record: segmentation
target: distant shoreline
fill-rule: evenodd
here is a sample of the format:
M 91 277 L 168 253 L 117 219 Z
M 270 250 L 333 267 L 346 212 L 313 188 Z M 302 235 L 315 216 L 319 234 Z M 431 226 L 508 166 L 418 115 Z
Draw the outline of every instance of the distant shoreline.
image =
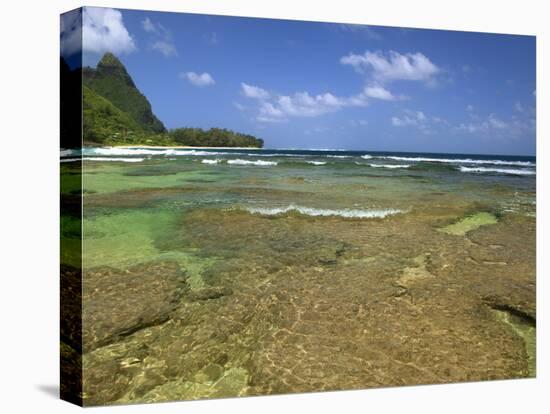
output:
M 165 146 L 143 145 L 115 145 L 109 147 L 114 148 L 125 148 L 129 149 L 134 148 L 138 148 L 161 149 L 218 149 L 227 150 L 233 149 L 244 150 L 242 149 L 251 150 L 258 150 L 263 149 L 258 147 L 222 147 L 200 146 Z

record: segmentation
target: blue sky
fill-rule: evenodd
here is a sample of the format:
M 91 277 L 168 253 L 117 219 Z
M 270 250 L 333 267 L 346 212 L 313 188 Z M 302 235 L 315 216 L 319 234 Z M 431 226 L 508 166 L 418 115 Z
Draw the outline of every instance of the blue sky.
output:
M 223 127 L 255 135 L 264 139 L 266 147 L 291 148 L 339 148 L 372 150 L 533 155 L 535 151 L 535 37 L 523 36 L 382 27 L 140 11 L 87 8 L 83 15 L 84 32 L 83 39 L 84 63 L 94 67 L 104 52 L 113 51 L 126 66 L 138 87 L 149 99 L 157 116 L 170 128 L 189 126 L 206 128 Z

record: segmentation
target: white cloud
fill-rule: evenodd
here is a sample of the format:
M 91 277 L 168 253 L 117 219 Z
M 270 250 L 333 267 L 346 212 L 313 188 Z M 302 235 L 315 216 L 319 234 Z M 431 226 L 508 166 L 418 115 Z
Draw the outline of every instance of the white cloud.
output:
M 176 49 L 174 45 L 170 42 L 169 42 L 162 40 L 158 40 L 151 45 L 151 49 L 154 50 L 158 51 L 166 57 L 177 56 L 178 54 Z
M 508 126 L 507 123 L 497 118 L 494 114 L 490 114 L 488 121 L 491 127 L 498 129 L 503 129 L 507 127 Z
M 266 90 L 259 87 L 247 84 L 243 82 L 244 83 L 241 83 L 242 92 L 245 96 L 249 98 L 260 99 L 267 99 L 271 96 L 270 95 Z
M 440 69 L 427 57 L 421 53 L 413 53 L 401 54 L 394 51 L 390 51 L 385 54 L 379 51 L 374 52 L 366 51 L 363 55 L 350 54 L 341 58 L 340 62 L 345 65 L 350 65 L 357 71 L 361 73 L 369 73 L 376 82 L 383 83 L 402 80 L 416 81 L 433 82 L 436 75 L 440 73 Z
M 521 103 L 519 101 L 515 103 L 514 108 L 517 112 L 524 112 L 524 109 Z
M 213 78 L 209 73 L 205 72 L 200 74 L 193 72 L 180 73 L 180 77 L 187 79 L 190 83 L 196 86 L 201 87 L 209 86 L 215 84 L 215 80 Z
M 468 124 L 463 123 L 459 124 L 459 125 L 456 129 L 459 131 L 464 131 L 470 133 L 475 133 L 481 130 L 484 130 L 488 128 L 488 124 L 486 122 L 481 124 L 466 123 Z
M 148 16 L 141 22 L 143 30 L 149 34 L 150 49 L 160 52 L 163 56 L 167 58 L 179 55 L 173 41 L 171 32 L 161 24 L 153 22 Z
M 473 134 L 482 133 L 486 133 L 499 131 L 499 134 L 510 131 L 513 123 L 502 120 L 492 113 L 487 117 L 482 120 L 476 121 L 477 122 L 461 123 L 455 127 L 455 131 L 461 132 L 465 132 Z
M 82 16 L 81 11 L 77 9 L 63 14 L 61 16 L 60 22 L 61 54 L 64 58 L 68 58 L 73 55 L 81 52 L 82 46 Z
M 390 91 L 381 86 L 367 86 L 364 90 L 365 96 L 376 99 L 390 101 L 403 100 L 407 98 L 404 96 L 397 96 L 393 95 Z
M 417 126 L 427 121 L 427 117 L 425 115 L 422 111 L 416 111 L 404 110 L 405 114 L 401 117 L 393 116 L 391 120 L 392 125 L 397 127 L 413 125 Z
M 241 83 L 241 90 L 243 95 L 249 98 L 259 101 L 258 108 L 258 115 L 256 119 L 263 122 L 274 122 L 288 119 L 290 117 L 314 117 L 337 111 L 344 107 L 359 106 L 363 106 L 367 105 L 367 96 L 363 93 L 348 97 L 339 97 L 327 92 L 322 94 L 315 95 L 311 95 L 307 92 L 297 92 L 291 95 L 283 95 L 273 94 L 260 87 L 251 85 L 245 83 Z
M 363 126 L 364 126 L 368 125 L 368 121 L 363 119 L 359 119 L 361 120 L 350 120 L 349 123 L 352 127 Z
M 469 104 L 471 105 L 467 105 L 466 110 L 466 111 L 471 112 L 475 109 L 474 108 L 473 105 Z
M 156 30 L 155 26 L 148 16 L 142 22 L 142 26 L 145 31 L 150 33 L 152 32 L 156 32 Z
M 115 54 L 120 54 L 129 53 L 137 49 L 134 40 L 126 28 L 123 21 L 121 12 L 110 8 L 86 7 L 83 10 L 82 20 L 83 32 L 83 51 L 101 54 L 107 52 L 111 52 Z
M 217 45 L 219 42 L 218 37 L 216 32 L 212 32 L 209 37 L 209 43 L 213 45 Z
M 376 30 L 367 25 L 357 24 L 340 24 L 337 26 L 341 31 L 353 33 L 365 36 L 366 38 L 374 40 L 380 40 L 382 37 Z
M 247 109 L 246 106 L 241 104 L 242 103 L 237 102 L 233 102 L 233 106 L 239 110 L 240 111 L 245 111 Z

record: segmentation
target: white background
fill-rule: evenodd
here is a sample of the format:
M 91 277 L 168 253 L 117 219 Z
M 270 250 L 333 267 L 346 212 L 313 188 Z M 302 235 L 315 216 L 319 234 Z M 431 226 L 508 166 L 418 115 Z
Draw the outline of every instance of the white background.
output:
M 0 279 L 1 305 L 0 346 L 0 410 L 6 413 L 19 412 L 61 413 L 74 412 L 78 408 L 57 399 L 58 367 L 58 252 L 58 160 L 59 130 L 58 117 L 59 13 L 84 5 L 72 0 L 41 1 L 6 0 L 2 3 L 0 65 Z M 106 2 L 89 0 L 86 5 L 268 17 L 398 26 L 512 33 L 537 35 L 537 141 L 538 307 L 538 379 L 532 380 L 508 381 L 325 393 L 103 408 L 93 409 L 97 412 L 247 412 L 380 412 L 464 413 L 469 412 L 531 413 L 542 412 L 550 406 L 548 322 L 548 284 L 544 280 L 550 270 L 548 257 L 550 232 L 548 221 L 549 146 L 546 139 L 548 131 L 549 37 L 549 12 L 544 9 L 545 1 L 441 0 L 366 1 L 336 0 L 329 2 L 297 0 L 114 0 Z

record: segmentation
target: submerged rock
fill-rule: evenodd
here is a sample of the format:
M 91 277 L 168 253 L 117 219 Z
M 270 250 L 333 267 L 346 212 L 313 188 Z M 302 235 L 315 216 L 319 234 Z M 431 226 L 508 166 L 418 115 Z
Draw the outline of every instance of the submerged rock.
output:
M 83 338 L 84 352 L 106 345 L 143 328 L 165 322 L 181 297 L 186 286 L 184 276 L 176 262 L 161 262 L 138 265 L 123 271 L 107 267 L 100 267 L 85 271 L 83 282 Z
M 192 291 L 189 296 L 191 300 L 196 301 L 215 299 L 232 294 L 234 292 L 230 288 L 226 287 L 207 287 Z

